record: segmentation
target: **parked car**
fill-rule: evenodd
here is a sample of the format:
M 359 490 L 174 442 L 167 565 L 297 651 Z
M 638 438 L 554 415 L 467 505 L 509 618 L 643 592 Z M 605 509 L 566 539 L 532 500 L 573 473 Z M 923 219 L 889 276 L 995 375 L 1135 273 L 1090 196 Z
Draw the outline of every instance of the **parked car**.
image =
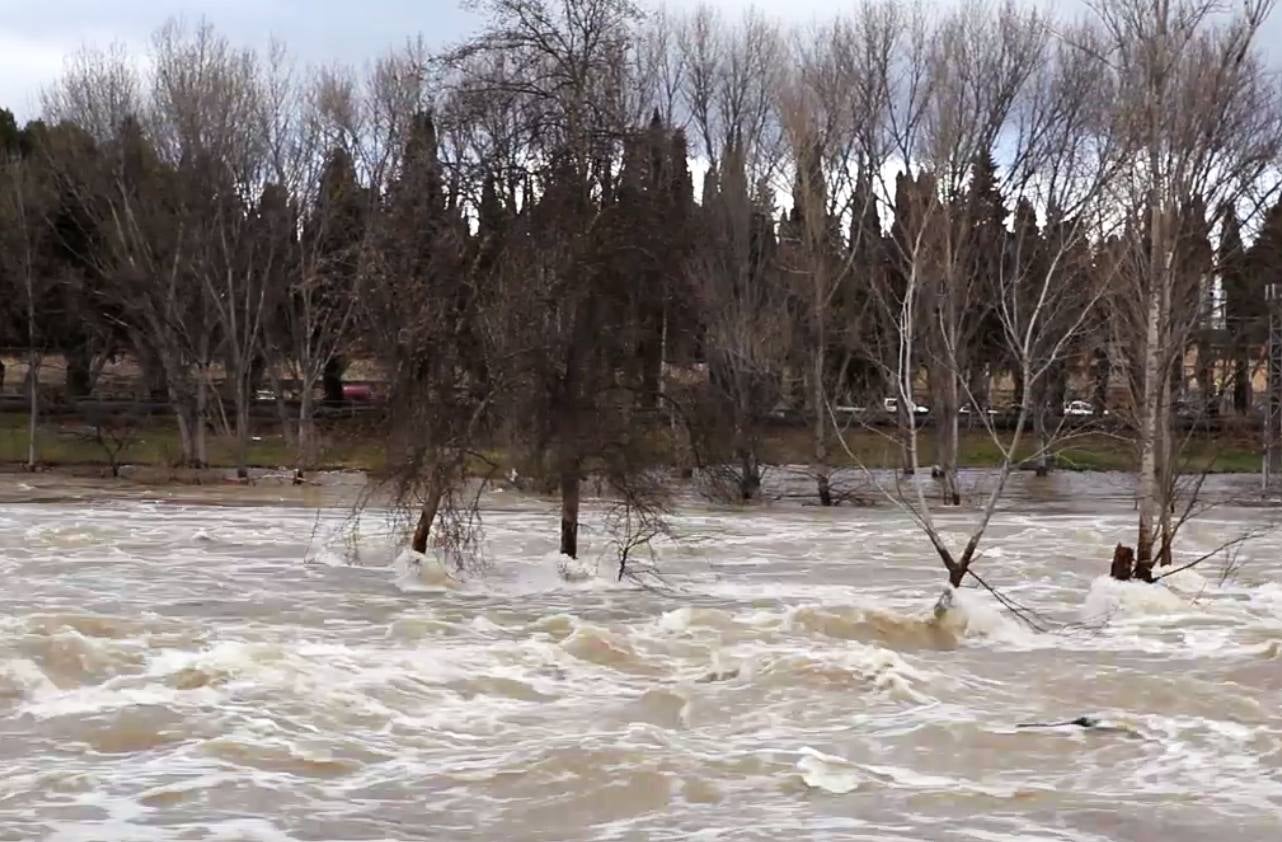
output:
M 963 405 L 959 410 L 959 414 L 963 416 L 968 416 L 972 414 L 972 407 L 969 405 Z M 997 410 L 992 408 L 988 408 L 983 411 L 991 418 L 997 416 L 1001 413 Z
M 369 385 L 353 383 L 342 385 L 342 394 L 345 401 L 356 403 L 366 403 L 371 401 L 373 397 L 372 391 Z
M 886 413 L 893 415 L 897 415 L 899 411 L 899 407 L 898 398 L 891 397 L 883 399 L 883 408 Z M 909 405 L 916 416 L 924 416 L 929 412 L 929 408 L 925 406 L 916 404 L 914 402 Z
M 1065 417 L 1081 418 L 1092 417 L 1096 414 L 1093 405 L 1087 401 L 1079 400 L 1070 401 L 1064 405 L 1063 412 Z

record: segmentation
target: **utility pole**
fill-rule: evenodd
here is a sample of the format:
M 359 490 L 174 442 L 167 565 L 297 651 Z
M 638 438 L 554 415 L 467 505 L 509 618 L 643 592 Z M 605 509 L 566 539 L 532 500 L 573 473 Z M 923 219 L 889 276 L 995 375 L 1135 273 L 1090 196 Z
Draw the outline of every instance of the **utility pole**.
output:
M 1265 406 L 1263 484 L 1265 493 L 1282 490 L 1282 284 L 1272 282 L 1264 289 L 1269 318 L 1269 327 L 1267 351 L 1267 368 L 1268 392 Z

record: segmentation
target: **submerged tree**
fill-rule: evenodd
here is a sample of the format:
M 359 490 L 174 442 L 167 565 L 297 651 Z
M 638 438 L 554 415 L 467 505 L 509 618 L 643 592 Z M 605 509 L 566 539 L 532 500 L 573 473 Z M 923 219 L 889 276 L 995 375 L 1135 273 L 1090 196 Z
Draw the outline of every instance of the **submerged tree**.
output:
M 1169 563 L 1180 519 L 1176 514 L 1176 453 L 1173 447 L 1173 385 L 1180 377 L 1196 318 L 1188 314 L 1190 294 L 1196 299 L 1201 280 L 1188 277 L 1189 236 L 1202 236 L 1215 209 L 1249 204 L 1277 159 L 1280 131 L 1276 92 L 1260 62 L 1256 41 L 1272 0 L 1249 0 L 1223 25 L 1212 19 L 1220 5 L 1210 0 L 1111 0 L 1097 9 L 1102 41 L 1112 57 L 1117 93 L 1117 119 L 1139 163 L 1115 189 L 1116 200 L 1132 220 L 1123 235 L 1128 257 L 1128 307 L 1137 328 L 1137 447 L 1139 456 L 1137 566 Z

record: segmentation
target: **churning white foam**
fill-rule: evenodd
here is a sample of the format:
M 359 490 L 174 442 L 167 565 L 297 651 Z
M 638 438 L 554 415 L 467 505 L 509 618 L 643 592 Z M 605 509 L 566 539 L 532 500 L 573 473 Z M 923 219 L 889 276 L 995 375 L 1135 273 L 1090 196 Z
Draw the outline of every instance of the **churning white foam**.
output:
M 1150 583 L 1135 581 L 1118 581 L 1107 575 L 1102 575 L 1093 580 L 1081 610 L 1082 621 L 1092 625 L 1103 625 L 1115 620 L 1125 620 L 1149 617 L 1159 617 L 1186 612 L 1190 607 L 1189 601 L 1161 583 Z

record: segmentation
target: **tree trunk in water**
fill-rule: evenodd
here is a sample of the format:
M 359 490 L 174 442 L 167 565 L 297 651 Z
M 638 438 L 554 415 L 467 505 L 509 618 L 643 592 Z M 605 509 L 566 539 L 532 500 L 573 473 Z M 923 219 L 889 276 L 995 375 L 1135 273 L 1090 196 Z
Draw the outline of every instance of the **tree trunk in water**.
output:
M 1162 387 L 1159 393 L 1158 417 L 1160 422 L 1158 430 L 1157 465 L 1157 484 L 1159 492 L 1159 544 L 1157 552 L 1159 566 L 1168 566 L 1171 562 L 1171 545 L 1173 538 L 1172 520 L 1174 477 L 1172 430 L 1171 420 L 1173 413 L 1171 378 L 1163 377 Z M 1169 299 L 1165 303 L 1164 312 L 1170 313 Z
M 751 448 L 741 445 L 737 450 L 740 466 L 739 476 L 740 496 L 742 502 L 749 502 L 756 497 L 761 485 L 760 470 Z
M 1159 452 L 1161 445 L 1160 431 L 1162 392 L 1167 386 L 1163 368 L 1162 330 L 1164 321 L 1162 287 L 1168 274 L 1161 269 L 1165 261 L 1162 239 L 1163 216 L 1160 208 L 1154 203 L 1151 228 L 1150 281 L 1147 292 L 1142 397 L 1140 412 L 1140 463 L 1139 488 L 1137 493 L 1138 525 L 1136 564 L 1151 566 L 1153 562 L 1153 544 L 1161 507 Z
M 571 558 L 577 558 L 578 552 L 577 536 L 578 534 L 581 479 L 577 469 L 564 469 L 561 475 L 561 530 L 560 553 Z
M 1110 570 L 1110 577 L 1119 581 L 1137 580 L 1150 583 L 1154 581 L 1151 564 L 1141 564 L 1136 561 L 1134 549 L 1119 543 L 1115 548 Z
M 413 537 L 411 547 L 413 551 L 421 554 L 426 553 L 431 528 L 436 518 L 442 497 L 443 484 L 435 481 L 431 485 L 427 496 L 424 502 Z
M 830 507 L 834 505 L 830 484 L 830 476 L 826 468 L 817 476 L 818 493 L 821 506 Z

